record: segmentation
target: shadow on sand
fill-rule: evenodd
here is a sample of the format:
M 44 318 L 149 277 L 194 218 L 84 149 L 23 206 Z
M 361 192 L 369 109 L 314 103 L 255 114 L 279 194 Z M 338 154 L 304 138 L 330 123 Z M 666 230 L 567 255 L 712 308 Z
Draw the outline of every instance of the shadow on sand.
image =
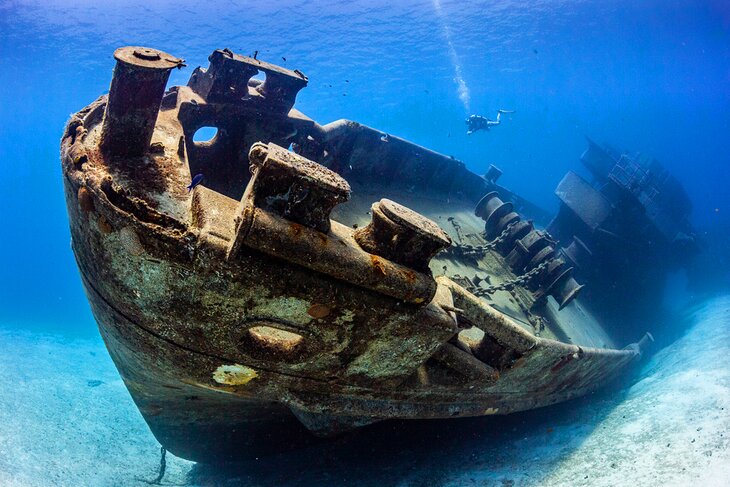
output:
M 476 485 L 482 486 L 538 485 L 565 462 L 624 400 L 632 386 L 654 371 L 638 363 L 628 373 L 607 387 L 585 397 L 541 409 L 505 416 L 413 421 L 388 421 L 370 426 L 345 436 L 325 441 L 310 447 L 271 456 L 249 459 L 234 465 L 194 465 L 186 479 L 193 485 L 223 486 L 244 484 L 257 486 L 282 485 L 306 486 L 323 485 L 404 486 Z M 658 320 L 666 324 L 662 336 L 657 336 L 654 352 L 678 340 L 689 330 L 702 301 L 694 300 L 682 307 L 659 315 Z M 586 471 L 575 483 L 589 483 L 591 471 Z M 271 440 L 286 443 L 286 438 Z M 616 468 L 609 462 L 604 468 Z
M 536 481 L 550 470 L 552 465 L 578 447 L 608 413 L 621 401 L 624 392 L 616 387 L 559 405 L 511 415 L 443 420 L 389 421 L 368 427 L 354 433 L 299 450 L 267 457 L 248 459 L 239 464 L 213 465 L 196 464 L 189 473 L 187 480 L 193 485 L 220 486 L 236 485 L 273 486 L 289 485 L 300 486 L 330 485 L 395 486 L 439 486 L 453 483 L 458 476 L 460 485 L 520 485 L 529 480 Z M 526 466 L 526 456 L 538 454 L 539 458 Z M 479 481 L 468 478 L 469 472 L 481 472 Z M 491 479 L 483 479 L 484 472 L 492 473 Z

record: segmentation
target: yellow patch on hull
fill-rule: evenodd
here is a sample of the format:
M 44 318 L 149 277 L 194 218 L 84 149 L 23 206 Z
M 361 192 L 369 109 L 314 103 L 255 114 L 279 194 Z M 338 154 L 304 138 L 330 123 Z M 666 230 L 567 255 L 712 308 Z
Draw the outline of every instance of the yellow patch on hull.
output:
M 221 365 L 213 372 L 213 379 L 220 384 L 235 386 L 244 385 L 258 377 L 257 372 L 252 368 L 238 364 L 233 364 L 231 365 Z

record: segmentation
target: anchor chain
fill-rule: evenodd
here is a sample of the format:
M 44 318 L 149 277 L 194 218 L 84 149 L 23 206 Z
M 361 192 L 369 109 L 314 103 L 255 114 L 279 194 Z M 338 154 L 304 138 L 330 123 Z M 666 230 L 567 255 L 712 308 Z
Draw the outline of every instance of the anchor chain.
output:
M 450 254 L 454 256 L 481 257 L 485 255 L 489 251 L 496 250 L 497 246 L 504 242 L 510 231 L 517 222 L 513 222 L 508 225 L 496 238 L 484 245 L 455 244 L 455 245 L 442 251 L 448 256 Z
M 477 297 L 484 297 L 493 294 L 498 291 L 506 291 L 510 292 L 517 286 L 523 287 L 528 284 L 544 270 L 545 270 L 554 259 L 549 259 L 526 273 L 517 277 L 517 278 L 483 288 L 476 288 L 469 291 Z
M 546 327 L 546 319 L 543 317 L 535 314 L 526 306 L 514 290 L 509 291 L 514 300 L 518 305 L 520 309 L 534 329 L 536 336 L 540 336 L 540 334 Z

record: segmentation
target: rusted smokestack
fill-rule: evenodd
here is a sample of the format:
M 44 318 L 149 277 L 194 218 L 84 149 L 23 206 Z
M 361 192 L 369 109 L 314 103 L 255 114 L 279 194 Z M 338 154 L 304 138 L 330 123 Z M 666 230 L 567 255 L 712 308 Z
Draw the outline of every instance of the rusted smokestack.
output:
M 164 52 L 144 47 L 127 46 L 117 49 L 114 54 L 117 63 L 114 70 L 103 122 L 100 146 L 105 155 L 133 157 L 142 155 L 148 150 L 156 122 L 162 98 L 171 68 L 184 66 L 184 61 Z

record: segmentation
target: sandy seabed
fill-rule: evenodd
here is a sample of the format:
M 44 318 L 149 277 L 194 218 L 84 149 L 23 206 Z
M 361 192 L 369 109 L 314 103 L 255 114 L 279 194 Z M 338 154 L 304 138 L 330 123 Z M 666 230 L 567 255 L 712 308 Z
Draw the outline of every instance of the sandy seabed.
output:
M 161 485 L 262 486 L 274 485 L 459 486 L 569 486 L 573 485 L 628 486 L 730 486 L 730 296 L 714 298 L 692 312 L 691 327 L 684 336 L 643 364 L 632 385 L 561 405 L 512 416 L 421 422 L 385 422 L 354 435 L 301 451 L 265 458 L 250 458 L 240 465 L 226 467 L 198 465 L 167 454 L 167 471 Z M 133 403 L 100 339 L 72 340 L 57 336 L 26 332 L 8 325 L 0 328 L 0 458 L 0 486 L 108 486 L 149 485 L 142 480 L 156 478 L 160 448 Z

